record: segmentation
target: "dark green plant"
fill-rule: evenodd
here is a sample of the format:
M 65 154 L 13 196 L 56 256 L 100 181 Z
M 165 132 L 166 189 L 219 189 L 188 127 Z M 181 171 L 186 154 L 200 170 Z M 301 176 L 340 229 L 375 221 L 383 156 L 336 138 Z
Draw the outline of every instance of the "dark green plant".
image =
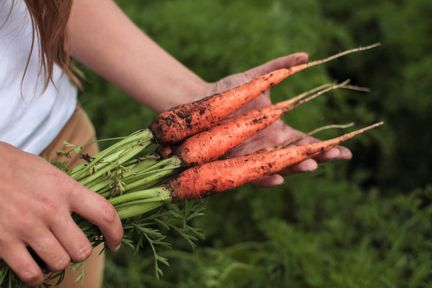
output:
M 250 186 L 210 198 L 206 215 L 194 223 L 205 230 L 206 238 L 194 253 L 179 240 L 172 239 L 183 252 L 171 253 L 174 258 L 161 281 L 149 277 L 151 253 L 150 247 L 134 257 L 125 252 L 108 257 L 106 287 L 398 287 L 427 287 L 431 281 L 430 176 L 432 161 L 430 124 L 432 120 L 432 99 L 428 94 L 432 81 L 431 0 L 389 1 L 353 1 L 217 0 L 205 1 L 181 0 L 116 1 L 150 36 L 181 61 L 208 81 L 215 81 L 230 74 L 240 72 L 276 57 L 298 51 L 308 51 L 312 59 L 318 59 L 348 48 L 381 41 L 384 45 L 378 50 L 356 57 L 349 57 L 301 73 L 287 80 L 286 84 L 272 90 L 272 97 L 278 101 L 334 79 L 340 81 L 349 76 L 353 84 L 371 87 L 371 94 L 349 96 L 339 93 L 317 100 L 314 104 L 288 114 L 285 119 L 290 124 L 305 131 L 330 123 L 342 123 L 353 121 L 360 125 L 380 119 L 387 121 L 384 128 L 349 144 L 355 157 L 351 162 L 325 164 L 312 174 L 289 176 L 285 185 L 268 190 Z M 94 121 L 100 138 L 116 136 L 142 128 L 151 121 L 153 113 L 126 99 L 123 93 L 92 74 L 87 73 L 90 82 L 80 99 Z M 335 136 L 335 131 L 317 137 Z

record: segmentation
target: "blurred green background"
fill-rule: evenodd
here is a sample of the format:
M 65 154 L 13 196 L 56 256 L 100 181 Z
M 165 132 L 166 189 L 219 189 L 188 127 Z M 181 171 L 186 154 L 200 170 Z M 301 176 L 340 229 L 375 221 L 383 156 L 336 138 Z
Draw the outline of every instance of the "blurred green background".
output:
M 205 1 L 181 0 L 116 1 L 133 20 L 165 49 L 207 81 L 214 81 L 295 51 L 307 51 L 312 59 L 317 59 L 345 49 L 381 41 L 382 47 L 366 53 L 353 55 L 301 73 L 291 78 L 272 91 L 272 99 L 280 100 L 329 81 L 350 78 L 356 84 L 371 87 L 372 92 L 368 94 L 340 92 L 323 97 L 285 117 L 289 124 L 305 132 L 326 124 L 353 122 L 361 126 L 380 120 L 387 121 L 384 127 L 348 142 L 354 154 L 353 161 L 328 163 L 312 173 L 287 177 L 285 185 L 272 189 L 261 189 L 249 186 L 207 199 L 206 215 L 194 224 L 204 230 L 206 237 L 193 252 L 180 239 L 172 238 L 178 250 L 163 253 L 170 258 L 171 267 L 164 269 L 165 275 L 160 281 L 153 277 L 152 259 L 145 253 L 134 256 L 125 247 L 119 254 L 108 256 L 104 287 L 430 287 L 432 280 L 432 184 L 432 151 L 431 147 L 432 99 L 430 93 L 432 86 L 432 0 L 374 0 L 330 1 L 308 0 L 297 1 L 279 0 L 209 0 Z M 154 115 L 125 96 L 121 91 L 87 70 L 88 81 L 80 100 L 94 122 L 100 138 L 125 135 L 147 125 Z M 338 135 L 340 130 L 318 135 L 323 138 Z

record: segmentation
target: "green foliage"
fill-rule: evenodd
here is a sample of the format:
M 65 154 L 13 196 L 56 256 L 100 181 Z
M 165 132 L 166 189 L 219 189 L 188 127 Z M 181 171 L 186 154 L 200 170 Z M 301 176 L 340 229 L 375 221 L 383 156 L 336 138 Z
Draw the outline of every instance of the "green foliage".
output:
M 432 62 L 432 42 L 429 36 L 432 31 L 432 19 L 428 16 L 432 10 L 432 2 L 427 0 L 399 1 L 356 1 L 340 3 L 332 1 L 323 2 L 323 6 L 326 16 L 336 19 L 337 23 L 347 26 L 353 39 L 361 43 L 379 41 L 384 44 L 378 53 L 371 53 L 370 57 L 359 59 L 355 62 L 347 63 L 341 72 L 345 75 L 359 75 L 355 79 L 372 87 L 373 91 L 364 106 L 369 110 L 373 110 L 387 122 L 383 137 L 377 139 L 375 155 L 380 158 L 369 171 L 376 177 L 375 181 L 379 181 L 380 187 L 391 193 L 395 190 L 407 191 L 417 186 L 423 186 L 430 182 L 431 161 L 420 161 L 420 159 L 432 159 L 432 150 L 428 147 L 432 140 L 428 125 L 432 122 L 432 101 L 428 93 L 432 88 L 432 76 L 429 72 Z M 333 63 L 333 68 L 340 64 Z
M 289 114 L 284 120 L 305 132 L 326 124 L 354 121 L 360 126 L 381 119 L 387 121 L 384 127 L 347 143 L 354 153 L 354 159 L 347 163 L 328 163 L 312 174 L 289 176 L 285 185 L 268 190 L 249 186 L 210 198 L 206 215 L 194 224 L 205 231 L 206 238 L 193 253 L 184 242 L 175 237 L 170 240 L 183 249 L 164 253 L 160 256 L 171 259 L 171 267 L 163 270 L 165 275 L 158 281 L 152 275 L 151 248 L 139 255 L 133 256 L 125 248 L 117 255 L 108 257 L 106 287 L 427 287 L 432 280 L 431 219 L 431 197 L 432 135 L 428 124 L 432 123 L 432 99 L 426 92 L 431 91 L 432 40 L 432 2 L 428 0 L 396 1 L 352 1 L 214 0 L 208 1 L 176 0 L 117 1 L 131 18 L 165 49 L 206 80 L 215 81 L 230 74 L 239 72 L 279 56 L 302 50 L 310 53 L 311 59 L 317 59 L 345 49 L 381 41 L 384 46 L 373 51 L 344 58 L 323 67 L 317 67 L 294 76 L 272 91 L 273 100 L 280 100 L 334 79 L 339 81 L 350 78 L 354 84 L 372 87 L 372 93 L 336 92 Z M 87 71 L 89 83 L 80 101 L 93 120 L 101 138 L 125 135 L 146 125 L 151 121 L 153 113 L 125 97 L 123 93 Z M 324 138 L 337 134 L 330 132 L 317 135 Z

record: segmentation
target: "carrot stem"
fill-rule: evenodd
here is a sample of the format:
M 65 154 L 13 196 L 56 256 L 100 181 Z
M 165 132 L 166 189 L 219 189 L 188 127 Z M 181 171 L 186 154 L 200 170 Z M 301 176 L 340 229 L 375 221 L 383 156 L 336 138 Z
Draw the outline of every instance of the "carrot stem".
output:
M 354 122 L 349 122 L 351 123 L 341 124 L 331 124 L 320 127 L 313 130 L 301 136 L 286 141 L 272 148 L 264 150 L 267 151 L 274 149 L 284 148 L 289 146 L 304 139 L 309 136 L 312 136 L 319 132 L 332 129 L 343 129 L 348 128 L 354 126 Z
M 349 79 L 339 84 L 335 84 L 331 85 L 328 87 L 306 98 L 300 100 L 293 103 L 293 108 L 297 107 L 310 101 L 318 97 L 327 92 L 340 88 L 345 88 L 350 81 Z M 279 106 L 283 106 L 285 102 L 281 102 L 281 103 L 275 105 Z
M 336 59 L 352 53 L 360 52 L 375 48 L 381 45 L 381 43 L 375 43 L 370 45 L 347 50 L 328 57 L 323 59 L 317 60 L 307 63 L 305 68 L 307 68 L 315 66 L 329 62 Z
M 302 99 L 312 94 L 316 93 L 325 89 L 329 87 L 334 85 L 334 83 L 328 83 L 311 89 L 296 96 L 285 101 L 283 102 L 289 103 L 293 103 L 297 102 Z
M 311 136 L 319 132 L 331 129 L 335 129 L 335 128 L 339 129 L 343 129 L 348 128 L 354 126 L 355 123 L 353 122 L 349 122 L 351 123 L 341 124 L 332 124 L 323 126 L 315 129 L 307 133 L 308 136 Z
M 343 82 L 338 84 L 337 83 L 333 84 L 328 83 L 303 93 L 295 97 L 285 101 L 280 102 L 274 105 L 274 108 L 279 109 L 286 109 L 291 110 L 312 100 L 332 90 L 340 88 L 356 91 L 363 92 L 369 92 L 369 88 L 351 85 L 347 84 L 351 81 L 348 79 Z

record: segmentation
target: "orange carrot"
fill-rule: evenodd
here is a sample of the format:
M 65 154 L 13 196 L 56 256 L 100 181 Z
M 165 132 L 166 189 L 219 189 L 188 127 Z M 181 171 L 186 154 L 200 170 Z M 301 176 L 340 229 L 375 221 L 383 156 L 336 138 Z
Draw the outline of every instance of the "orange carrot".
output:
M 227 91 L 207 97 L 195 102 L 184 105 L 180 105 L 158 115 L 154 122 L 149 126 L 158 142 L 170 144 L 176 143 L 190 136 L 205 130 L 213 126 L 227 116 L 236 111 L 246 104 L 257 98 L 261 94 L 297 71 L 295 67 L 288 69 L 281 69 L 262 76 L 252 81 Z
M 259 179 L 264 176 L 277 173 L 292 165 L 299 163 L 320 153 L 327 151 L 345 141 L 359 134 L 383 124 L 383 121 L 358 130 L 329 140 L 302 146 L 286 148 L 267 152 L 261 152 L 239 157 L 216 161 L 187 169 L 176 177 L 168 182 L 167 186 L 170 190 L 174 199 L 180 200 L 200 198 L 210 194 L 234 188 Z
M 284 113 L 312 100 L 325 93 L 333 89 L 342 88 L 354 89 L 354 86 L 347 85 L 348 81 L 338 84 L 329 84 L 321 86 L 312 90 L 317 92 L 306 98 L 308 92 L 302 94 L 289 100 L 262 108 L 249 111 L 237 117 L 224 121 L 218 125 L 213 127 L 208 130 L 190 137 L 181 145 L 177 151 L 177 155 L 181 158 L 186 165 L 194 165 L 206 163 L 219 158 L 235 147 L 256 134 L 260 131 L 272 124 L 281 117 Z
M 321 64 L 351 53 L 362 51 L 373 48 L 380 44 L 376 44 L 365 47 L 362 47 L 342 52 L 328 58 L 287 68 L 280 69 L 273 71 L 247 83 L 239 86 L 227 91 L 213 95 L 191 103 L 174 107 L 158 115 L 156 119 L 149 127 L 157 140 L 161 143 L 170 144 L 179 142 L 190 136 L 205 130 L 215 125 L 223 119 L 254 99 L 273 86 L 279 83 L 288 77 L 307 68 Z

